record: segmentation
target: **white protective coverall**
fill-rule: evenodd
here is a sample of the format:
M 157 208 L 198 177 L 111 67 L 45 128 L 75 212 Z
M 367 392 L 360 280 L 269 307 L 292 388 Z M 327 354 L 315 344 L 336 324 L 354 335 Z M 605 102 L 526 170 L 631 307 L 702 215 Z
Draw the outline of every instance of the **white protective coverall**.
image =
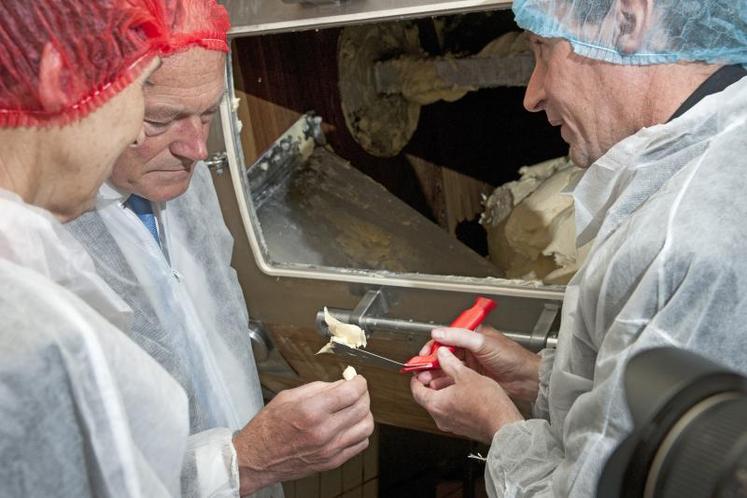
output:
M 100 190 L 96 210 L 66 225 L 93 257 L 98 272 L 136 313 L 129 334 L 139 344 L 181 383 L 189 395 L 191 436 L 182 476 L 183 495 L 193 497 L 238 497 L 239 477 L 235 450 L 232 443 L 233 432 L 243 427 L 264 405 L 248 332 L 248 316 L 244 299 L 235 271 L 230 266 L 233 240 L 223 221 L 216 193 L 207 167 L 198 161 L 190 186 L 185 194 L 169 202 L 153 206 L 159 221 L 161 247 L 138 217 L 122 204 L 127 199 L 105 183 Z M 282 498 L 282 486 L 278 484 L 256 492 L 255 496 L 265 498 Z
M 540 372 L 540 393 L 535 406 L 535 418 L 505 426 L 495 434 L 486 465 L 487 486 L 490 497 L 594 497 L 600 471 L 617 444 L 633 429 L 625 398 L 622 378 L 627 360 L 637 352 L 663 345 L 687 349 L 747 375 L 747 263 L 744 257 L 747 235 L 747 77 L 722 92 L 708 96 L 676 120 L 641 131 L 619 143 L 589 168 L 574 191 L 578 245 L 596 238 L 588 259 L 566 288 L 557 353 L 544 352 Z
M 0 371 L 0 497 L 58 496 L 63 497 L 180 497 L 180 473 L 188 437 L 188 404 L 184 391 L 165 370 L 115 326 L 128 327 L 129 308 L 96 274 L 93 263 L 81 246 L 47 211 L 25 204 L 16 194 L 0 189 Z

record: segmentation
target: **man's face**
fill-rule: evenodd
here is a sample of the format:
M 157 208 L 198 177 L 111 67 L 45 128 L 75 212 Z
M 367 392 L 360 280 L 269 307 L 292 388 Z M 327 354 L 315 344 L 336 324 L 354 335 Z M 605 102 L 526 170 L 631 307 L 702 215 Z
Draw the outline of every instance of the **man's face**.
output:
M 549 39 L 531 35 L 530 40 L 535 57 L 535 68 L 527 88 L 524 101 L 525 108 L 532 112 L 545 111 L 549 121 L 552 125 L 561 127 L 561 136 L 570 146 L 570 157 L 577 166 L 586 168 L 603 155 L 615 144 L 638 131 L 646 103 L 636 96 L 646 92 L 635 92 L 640 79 L 635 67 L 611 64 L 578 56 L 573 51 L 569 42 L 561 39 Z
M 135 193 L 152 201 L 163 202 L 173 199 L 185 192 L 191 179 L 195 162 L 207 158 L 207 138 L 212 118 L 217 112 L 224 90 L 223 74 L 225 59 L 224 54 L 199 48 L 192 49 L 164 59 L 161 67 L 151 77 L 145 88 L 145 112 L 144 119 L 145 139 L 142 144 L 126 151 L 115 164 L 110 180 L 114 186 L 125 192 Z
M 110 175 L 115 162 L 125 151 L 132 148 L 134 142 L 142 140 L 144 133 L 144 84 L 158 66 L 160 59 L 156 56 L 136 79 L 100 107 L 81 119 L 62 127 L 49 127 L 44 130 L 51 142 L 61 144 L 62 149 L 56 151 L 57 162 L 53 166 L 46 183 L 55 187 L 43 191 L 52 193 L 43 206 L 55 214 L 63 222 L 73 219 L 93 207 L 98 189 Z

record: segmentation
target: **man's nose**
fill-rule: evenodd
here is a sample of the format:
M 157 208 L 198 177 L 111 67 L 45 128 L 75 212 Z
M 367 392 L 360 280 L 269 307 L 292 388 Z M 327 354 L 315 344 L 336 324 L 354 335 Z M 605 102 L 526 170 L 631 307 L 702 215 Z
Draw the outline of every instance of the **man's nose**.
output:
M 178 156 L 194 161 L 206 159 L 208 155 L 207 146 L 208 125 L 204 123 L 197 115 L 184 120 L 178 130 L 179 135 L 172 146 L 172 153 Z
M 544 86 L 544 76 L 539 64 L 535 64 L 535 67 L 528 83 L 523 102 L 525 109 L 530 112 L 538 112 L 544 110 L 546 96 Z

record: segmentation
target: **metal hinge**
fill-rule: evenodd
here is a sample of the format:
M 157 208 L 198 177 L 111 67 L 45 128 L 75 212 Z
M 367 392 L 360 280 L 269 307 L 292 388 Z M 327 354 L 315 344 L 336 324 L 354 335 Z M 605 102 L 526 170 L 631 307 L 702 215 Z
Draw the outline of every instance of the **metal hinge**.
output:
M 220 176 L 224 173 L 224 169 L 228 167 L 227 155 L 228 154 L 224 151 L 211 154 L 204 162 L 209 169 L 214 169 L 216 174 Z

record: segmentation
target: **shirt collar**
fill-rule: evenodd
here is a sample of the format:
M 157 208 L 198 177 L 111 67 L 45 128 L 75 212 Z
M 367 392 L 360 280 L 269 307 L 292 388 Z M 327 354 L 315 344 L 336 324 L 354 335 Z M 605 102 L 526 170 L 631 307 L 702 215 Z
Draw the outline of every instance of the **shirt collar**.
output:
M 686 112 L 707 96 L 716 93 L 721 92 L 747 75 L 747 70 L 740 65 L 730 65 L 722 67 L 716 71 L 703 82 L 685 101 L 675 112 L 668 121 L 674 120 Z
M 108 181 L 105 181 L 101 186 L 98 191 L 96 203 L 98 208 L 102 208 L 114 203 L 118 203 L 123 206 L 130 194 L 118 189 Z

